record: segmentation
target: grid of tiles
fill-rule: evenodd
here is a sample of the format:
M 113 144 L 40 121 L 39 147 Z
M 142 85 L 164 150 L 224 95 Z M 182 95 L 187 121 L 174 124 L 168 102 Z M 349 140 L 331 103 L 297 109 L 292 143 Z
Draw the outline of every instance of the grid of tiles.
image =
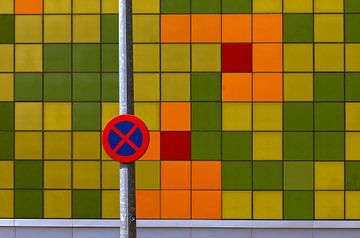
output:
M 151 131 L 151 144 L 146 156 L 136 164 L 137 209 L 139 218 L 184 219 L 360 219 L 360 148 L 360 34 L 358 28 L 360 24 L 360 1 L 355 0 L 135 0 L 133 4 L 134 78 L 135 114 L 144 119 Z
M 102 154 L 100 137 L 102 127 L 109 119 L 118 114 L 118 6 L 115 0 L 0 0 L 0 218 L 116 218 L 119 213 L 116 206 L 119 202 L 118 165 Z

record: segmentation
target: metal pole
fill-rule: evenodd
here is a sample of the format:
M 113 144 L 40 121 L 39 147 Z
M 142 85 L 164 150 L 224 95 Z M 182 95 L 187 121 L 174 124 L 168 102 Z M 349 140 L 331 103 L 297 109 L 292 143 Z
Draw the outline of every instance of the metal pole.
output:
M 120 98 L 119 110 L 120 114 L 133 114 L 133 104 L 132 65 L 132 5 L 132 0 L 119 0 L 119 100 Z M 136 215 L 135 192 L 135 163 L 126 164 L 122 163 L 120 165 L 120 238 L 136 238 Z

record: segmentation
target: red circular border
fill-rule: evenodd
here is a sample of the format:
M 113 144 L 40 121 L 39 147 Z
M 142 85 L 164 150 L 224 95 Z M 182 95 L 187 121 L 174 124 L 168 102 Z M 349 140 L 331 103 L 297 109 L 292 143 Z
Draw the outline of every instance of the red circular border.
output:
M 147 149 L 149 144 L 149 131 L 147 127 L 143 121 L 136 117 L 132 115 L 126 114 L 122 115 L 120 115 L 110 120 L 106 125 L 103 131 L 102 137 L 102 141 L 103 147 L 108 156 L 114 160 L 123 163 L 129 163 L 133 162 L 137 160 L 143 156 Z M 125 122 L 126 121 L 131 122 L 140 129 L 141 132 L 143 137 L 142 139 L 142 143 L 140 147 L 135 154 L 133 154 L 129 156 L 122 156 L 117 154 L 116 151 L 113 151 L 109 144 L 108 137 L 112 127 L 121 122 Z

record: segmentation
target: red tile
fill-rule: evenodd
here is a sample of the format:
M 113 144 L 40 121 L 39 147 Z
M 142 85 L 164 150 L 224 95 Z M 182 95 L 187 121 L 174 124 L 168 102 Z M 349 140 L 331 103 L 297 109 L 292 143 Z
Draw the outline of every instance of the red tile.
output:
M 231 43 L 227 44 L 222 44 L 222 72 L 234 73 L 251 72 L 252 70 L 252 44 L 248 43 Z
M 161 139 L 161 160 L 190 160 L 191 154 L 191 136 L 190 132 L 161 132 L 160 141 Z

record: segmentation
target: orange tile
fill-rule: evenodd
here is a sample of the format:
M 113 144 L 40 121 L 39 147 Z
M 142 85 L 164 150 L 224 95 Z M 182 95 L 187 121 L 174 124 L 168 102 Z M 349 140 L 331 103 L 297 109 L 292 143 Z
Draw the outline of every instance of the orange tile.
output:
M 256 42 L 282 42 L 282 15 L 280 14 L 253 14 L 253 41 Z
M 190 161 L 162 161 L 161 164 L 161 188 L 164 189 L 190 189 L 190 177 L 191 179 L 190 172 L 191 171 L 190 164 L 191 166 Z
M 258 44 L 253 44 L 253 72 L 282 72 L 282 44 L 278 44 L 272 43 L 274 44 L 256 43 Z
M 254 89 L 253 96 L 253 100 L 256 101 L 282 101 L 282 74 L 280 73 L 257 73 L 253 74 L 253 91 Z
M 149 132 L 150 136 L 149 145 L 147 150 L 140 160 L 160 160 L 160 132 Z
M 226 73 L 222 74 L 222 101 L 226 102 L 227 101 L 251 101 L 252 99 L 252 88 L 251 77 L 252 77 L 250 73 L 245 73 L 241 74 L 235 73 Z
M 221 162 L 219 161 L 193 161 L 192 164 L 192 188 L 195 189 L 221 189 Z
M 166 131 L 190 131 L 191 118 L 190 114 L 191 106 L 189 102 L 163 102 L 165 103 L 161 103 L 161 130 Z
M 137 217 L 140 219 L 159 219 L 160 217 L 160 190 L 137 190 L 136 193 L 136 203 Z
M 161 41 L 164 42 L 190 42 L 190 15 L 188 14 L 184 15 L 178 14 L 164 14 L 166 15 L 161 15 Z
M 220 42 L 221 40 L 221 15 L 219 14 L 192 14 L 191 26 L 191 30 L 192 42 Z
M 251 14 L 223 14 L 222 17 L 222 41 L 225 42 L 251 42 Z
M 191 211 L 190 210 L 190 190 L 162 190 L 161 193 L 161 218 L 164 219 L 189 219 Z
M 42 0 L 15 0 L 15 14 L 42 14 L 43 3 Z
M 221 219 L 221 191 L 193 191 L 192 194 L 192 219 Z

